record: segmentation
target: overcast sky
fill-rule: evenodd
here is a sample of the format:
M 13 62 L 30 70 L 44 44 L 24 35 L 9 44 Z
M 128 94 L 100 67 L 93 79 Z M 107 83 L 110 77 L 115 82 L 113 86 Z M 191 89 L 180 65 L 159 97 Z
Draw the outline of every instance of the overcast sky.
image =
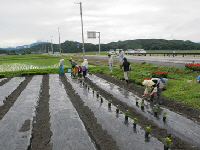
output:
M 83 12 L 84 38 L 86 43 L 92 43 L 97 44 L 99 39 L 87 39 L 87 31 L 94 31 L 101 32 L 101 43 L 108 43 L 112 41 L 142 39 L 166 39 L 170 40 L 174 39 L 181 40 L 190 40 L 194 42 L 200 42 L 200 0 L 81 0 L 82 4 Z M 82 42 L 81 31 L 80 5 L 73 3 L 76 2 L 81 2 L 76 0 L 0 0 L 0 47 L 16 46 L 20 45 L 29 44 L 38 41 L 46 41 L 50 42 L 52 37 L 53 43 L 58 43 L 59 36 L 58 31 L 58 27 L 60 28 L 61 42 L 68 40 L 70 40 Z

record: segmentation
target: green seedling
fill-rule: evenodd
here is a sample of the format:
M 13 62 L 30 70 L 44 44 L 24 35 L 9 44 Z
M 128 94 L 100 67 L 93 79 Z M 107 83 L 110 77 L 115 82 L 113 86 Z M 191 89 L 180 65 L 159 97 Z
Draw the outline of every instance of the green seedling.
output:
M 126 112 L 124 112 L 125 116 L 125 121 L 128 121 L 129 111 L 130 110 L 126 110 Z
M 98 90 L 96 94 L 97 96 L 98 98 L 99 96 L 99 92 Z
M 117 104 L 116 113 L 119 113 L 120 106 L 118 105 Z
M 164 150 L 168 150 L 169 148 L 172 144 L 172 142 L 170 138 L 168 137 L 165 138 Z
M 108 104 L 109 109 L 111 107 L 112 99 L 109 99 Z
M 141 109 L 144 110 L 144 99 L 142 99 L 141 104 Z
M 145 129 L 145 137 L 148 137 L 151 131 L 151 126 L 149 125 L 150 126 L 146 126 Z
M 136 129 L 136 127 L 138 119 L 136 118 L 132 119 L 134 120 L 133 126 L 134 125 L 133 127 L 135 131 Z
M 157 116 L 158 109 L 159 108 L 155 105 L 153 109 L 154 111 L 154 115 Z
M 137 97 L 135 98 L 136 102 L 137 107 L 138 106 L 138 102 L 139 98 Z
M 167 120 L 166 119 L 167 112 L 165 110 L 163 113 L 163 121 Z

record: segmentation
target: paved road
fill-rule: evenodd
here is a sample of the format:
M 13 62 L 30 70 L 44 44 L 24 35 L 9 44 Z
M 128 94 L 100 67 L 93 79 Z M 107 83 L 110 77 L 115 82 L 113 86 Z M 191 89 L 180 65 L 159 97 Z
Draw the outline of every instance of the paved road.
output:
M 188 63 L 192 63 L 193 60 L 196 63 L 200 63 L 200 57 L 194 57 L 188 56 L 184 57 L 178 56 L 174 57 L 170 56 L 172 57 L 166 56 L 167 57 L 161 56 L 124 56 L 131 62 L 139 62 L 139 63 L 143 62 L 150 63 L 157 65 L 175 66 L 178 67 L 185 67 L 185 64 Z M 87 57 L 91 57 L 101 59 L 107 59 L 107 56 L 105 55 L 86 55 L 86 59 Z M 115 59 L 114 57 L 114 60 L 118 60 L 117 56 Z

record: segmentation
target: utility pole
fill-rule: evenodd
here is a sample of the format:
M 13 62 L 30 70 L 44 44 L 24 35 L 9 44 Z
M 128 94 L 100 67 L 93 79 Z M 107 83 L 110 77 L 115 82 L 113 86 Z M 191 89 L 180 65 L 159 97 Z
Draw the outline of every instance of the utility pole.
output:
M 59 27 L 58 27 L 59 39 L 59 45 L 60 53 L 61 55 L 61 51 L 60 40 L 60 34 Z
M 52 42 L 52 37 L 54 36 L 50 36 L 51 38 L 51 49 L 53 54 L 54 54 Z
M 85 54 L 84 41 L 83 27 L 82 13 L 82 4 L 83 3 L 79 2 L 80 3 L 74 2 L 76 4 L 80 4 L 80 12 L 81 18 L 82 32 L 82 38 L 83 52 L 83 59 L 85 59 Z
M 99 56 L 100 54 L 100 32 L 95 32 L 98 33 L 99 33 Z

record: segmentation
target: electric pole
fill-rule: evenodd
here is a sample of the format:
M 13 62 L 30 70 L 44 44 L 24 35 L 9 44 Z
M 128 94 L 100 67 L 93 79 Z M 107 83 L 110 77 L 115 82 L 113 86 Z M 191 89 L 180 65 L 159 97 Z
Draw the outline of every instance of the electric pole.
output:
M 53 54 L 54 54 L 52 42 L 52 37 L 54 36 L 50 36 L 51 38 L 51 49 Z
M 58 27 L 59 39 L 59 45 L 60 53 L 61 55 L 61 51 L 60 40 L 60 34 L 59 27 Z
M 83 27 L 82 11 L 82 4 L 83 3 L 79 2 L 80 3 L 74 2 L 76 4 L 80 4 L 80 12 L 81 18 L 82 32 L 82 38 L 83 52 L 83 59 L 85 59 L 85 54 L 84 41 Z

